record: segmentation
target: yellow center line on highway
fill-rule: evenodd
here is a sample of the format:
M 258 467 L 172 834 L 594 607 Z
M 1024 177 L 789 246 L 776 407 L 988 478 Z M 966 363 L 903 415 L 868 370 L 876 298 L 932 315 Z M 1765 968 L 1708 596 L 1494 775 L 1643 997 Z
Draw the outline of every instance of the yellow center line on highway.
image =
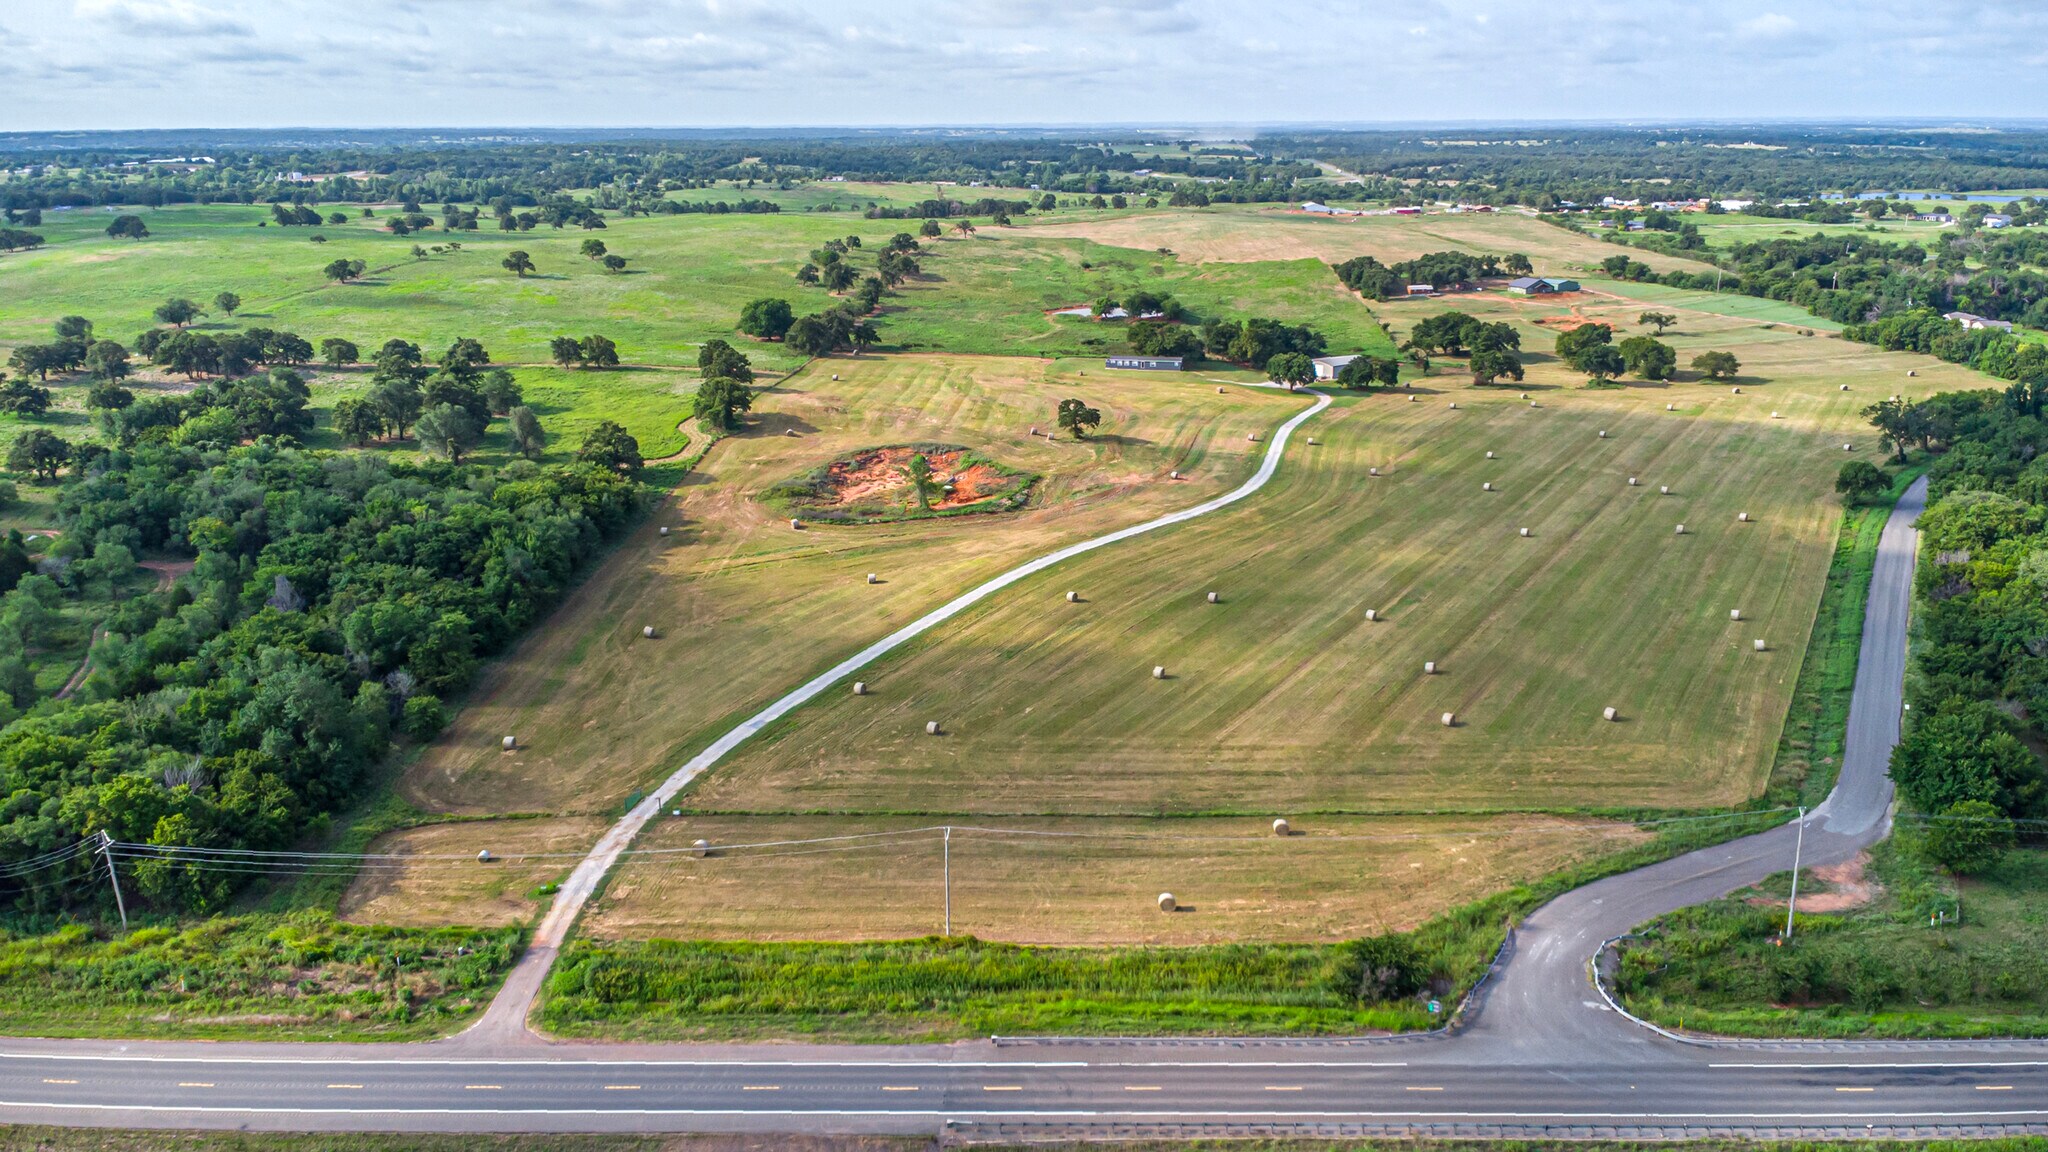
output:
M 1404 1090 L 1414 1092 L 1440 1092 L 1444 1090 L 1441 1086 L 1406 1086 Z
M 47 1084 L 76 1084 L 79 1082 L 74 1079 L 60 1079 L 46 1078 L 42 1081 Z
M 1978 1085 L 1975 1090 L 1982 1091 L 1999 1091 L 2012 1090 L 2012 1086 L 2008 1085 Z
M 611 1091 L 621 1091 L 640 1090 L 640 1085 L 632 1085 L 614 1084 L 604 1086 L 604 1090 Z
M 1162 1090 L 1161 1086 L 1140 1086 L 1130 1085 L 1125 1087 L 1125 1091 L 1136 1092 L 1153 1092 Z
M 745 1085 L 742 1090 L 751 1091 L 772 1091 L 781 1090 L 781 1085 Z
M 493 1084 L 470 1084 L 464 1086 L 465 1090 L 501 1090 L 502 1086 Z
M 1303 1091 L 1302 1086 L 1294 1085 L 1267 1085 L 1263 1090 L 1274 1092 L 1296 1092 Z
M 340 1090 L 359 1090 L 363 1088 L 363 1084 L 339 1083 L 332 1083 L 325 1086 L 329 1089 Z
M 1834 1090 L 1839 1093 L 1867 1093 L 1876 1091 L 1873 1087 L 1842 1087 L 1838 1086 Z
M 998 1092 L 1021 1091 L 1023 1086 L 1017 1085 L 984 1085 L 982 1090 L 989 1092 Z

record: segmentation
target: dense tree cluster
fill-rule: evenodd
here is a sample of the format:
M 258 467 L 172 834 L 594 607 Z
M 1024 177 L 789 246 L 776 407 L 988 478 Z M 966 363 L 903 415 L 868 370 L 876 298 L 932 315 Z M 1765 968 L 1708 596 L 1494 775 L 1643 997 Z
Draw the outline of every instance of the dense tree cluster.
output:
M 1476 255 L 1455 251 L 1439 251 L 1388 266 L 1369 255 L 1360 255 L 1331 266 L 1342 283 L 1370 299 L 1384 300 L 1402 297 L 1410 284 L 1429 284 L 1440 289 L 1504 275 L 1527 275 L 1533 268 L 1526 256 L 1516 253 L 1500 256 L 1490 254 Z

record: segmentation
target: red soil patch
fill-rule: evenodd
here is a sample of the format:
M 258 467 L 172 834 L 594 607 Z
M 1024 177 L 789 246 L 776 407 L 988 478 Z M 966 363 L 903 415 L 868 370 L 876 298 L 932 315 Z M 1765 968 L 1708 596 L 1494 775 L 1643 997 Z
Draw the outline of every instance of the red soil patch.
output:
M 1537 318 L 1533 323 L 1561 331 L 1569 331 L 1592 324 L 1604 324 L 1612 326 L 1610 322 L 1583 316 L 1577 304 L 1572 304 L 1570 315 L 1564 316 Z M 1553 300 L 1556 297 L 1536 299 Z
M 1856 857 L 1840 864 L 1808 869 L 1807 874 L 1826 885 L 1826 890 L 1818 892 L 1801 892 L 1797 910 L 1808 913 L 1826 913 L 1843 911 L 1864 906 L 1872 902 L 1880 891 L 1880 886 L 1865 875 L 1869 858 L 1867 854 L 1859 853 Z M 1783 902 L 1774 898 L 1759 898 L 1749 900 L 1752 905 L 1777 905 Z
M 909 483 L 904 471 L 915 451 L 907 447 L 872 450 L 847 460 L 835 462 L 828 467 L 830 491 L 822 502 L 828 508 L 908 498 Z M 976 462 L 961 469 L 962 450 L 925 453 L 935 479 L 952 489 L 931 499 L 932 509 L 950 509 L 976 503 L 1007 486 L 1003 477 L 987 463 Z

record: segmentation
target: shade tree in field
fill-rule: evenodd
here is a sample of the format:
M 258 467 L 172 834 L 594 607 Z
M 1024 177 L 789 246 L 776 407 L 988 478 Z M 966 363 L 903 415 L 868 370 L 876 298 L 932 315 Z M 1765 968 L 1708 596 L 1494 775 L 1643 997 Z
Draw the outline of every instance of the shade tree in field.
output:
M 214 297 L 214 306 L 223 314 L 231 317 L 242 305 L 242 300 L 239 295 L 231 291 L 222 291 Z
M 613 421 L 603 420 L 593 427 L 586 435 L 577 453 L 577 460 L 616 472 L 637 475 L 644 463 L 637 440 L 620 425 Z
M 0 381 L 0 412 L 26 418 L 39 418 L 47 414 L 52 402 L 52 395 L 48 389 L 32 383 L 25 379 L 18 378 Z
M 823 267 L 820 274 L 820 282 L 830 292 L 843 292 L 859 280 L 859 272 L 847 262 L 836 262 Z
M 331 281 L 342 283 L 352 282 L 365 274 L 367 267 L 366 263 L 359 259 L 348 259 L 338 258 L 325 266 L 322 271 L 324 276 Z
M 1605 324 L 1582 324 L 1561 333 L 1556 338 L 1554 349 L 1559 359 L 1578 371 L 1592 372 L 1583 358 L 1594 348 L 1611 347 L 1613 333 L 1611 327 Z M 1621 374 L 1618 368 L 1611 376 Z
M 1274 383 L 1286 385 L 1291 391 L 1314 381 L 1314 364 L 1311 358 L 1297 352 L 1278 353 L 1266 362 L 1265 369 L 1268 380 Z
M 1678 321 L 1678 317 L 1674 314 L 1657 311 L 1644 311 L 1637 316 L 1637 323 L 1644 326 L 1654 327 L 1655 335 L 1660 337 L 1666 329 L 1675 325 Z
M 495 415 L 508 415 L 513 408 L 521 406 L 523 402 L 523 390 L 510 370 L 495 367 L 483 375 L 480 390 L 490 412 Z
M 762 298 L 750 302 L 741 309 L 738 327 L 745 334 L 763 339 L 782 339 L 793 324 L 793 313 L 788 301 L 776 298 Z
M 358 347 L 352 342 L 342 338 L 330 337 L 322 340 L 320 346 L 320 355 L 323 361 L 331 367 L 338 368 L 357 363 L 360 355 Z
M 1611 344 L 1595 344 L 1580 351 L 1572 364 L 1589 376 L 1590 382 L 1598 384 L 1618 378 L 1627 370 L 1627 363 L 1621 351 Z
M 89 345 L 93 341 L 94 325 L 88 318 L 76 315 L 68 315 L 57 320 L 53 326 L 54 332 L 60 341 L 81 343 Z
M 142 239 L 150 235 L 149 231 L 141 218 L 134 215 L 118 215 L 106 228 L 106 235 L 113 238 Z
M 1707 351 L 1695 356 L 1690 363 L 1690 367 L 1706 378 L 1716 380 L 1727 380 L 1736 377 L 1740 370 L 1740 362 L 1736 356 L 1726 351 Z
M 1088 406 L 1085 402 L 1077 398 L 1068 398 L 1060 401 L 1056 411 L 1057 426 L 1068 431 L 1077 439 L 1083 439 L 1091 431 L 1099 427 L 1102 419 L 1099 410 Z
M 93 385 L 88 391 L 86 398 L 86 407 L 93 410 L 124 410 L 134 404 L 135 398 L 131 391 L 114 382 L 101 382 Z
M 98 340 L 88 347 L 84 359 L 84 367 L 92 378 L 98 381 L 109 382 L 126 378 L 131 372 L 130 356 L 127 349 L 118 342 L 109 340 Z
M 936 238 L 942 235 L 943 228 L 936 219 L 925 219 L 919 227 L 919 235 L 926 238 Z
M 576 338 L 567 336 L 558 336 L 551 339 L 549 344 L 551 360 L 557 365 L 567 367 L 580 363 L 581 351 L 580 343 Z
M 600 262 L 605 271 L 610 274 L 620 274 L 627 268 L 627 259 L 614 253 L 604 255 Z
M 697 363 L 699 370 L 706 378 L 720 376 L 746 383 L 752 383 L 755 377 L 751 364 L 747 357 L 723 339 L 714 338 L 705 342 L 700 348 Z
M 753 391 L 736 379 L 722 376 L 709 376 L 701 382 L 695 396 L 693 410 L 704 427 L 714 431 L 730 431 L 738 427 L 740 416 L 751 410 Z
M 1872 463 L 1862 460 L 1853 460 L 1844 463 L 1839 470 L 1834 488 L 1849 503 L 1864 503 L 1889 490 L 1891 481 L 1887 474 Z
M 169 324 L 182 329 L 200 315 L 202 311 L 199 305 L 188 299 L 180 297 L 173 297 L 158 305 L 153 311 L 154 318 L 159 322 Z
M 348 397 L 337 401 L 332 409 L 331 420 L 334 430 L 349 444 L 361 446 L 381 437 L 386 430 L 387 422 L 383 407 L 373 397 Z
M 820 315 L 809 315 L 796 319 L 784 333 L 783 340 L 787 346 L 807 356 L 821 357 L 829 355 L 838 345 L 838 335 L 833 326 Z
M 1468 364 L 1474 386 L 1494 385 L 1503 377 L 1519 382 L 1524 379 L 1525 369 L 1520 357 L 1513 352 L 1504 348 L 1473 351 Z
M 538 270 L 532 260 L 529 253 L 523 250 L 511 250 L 501 261 L 501 266 L 521 278 L 525 277 L 528 273 Z
M 579 361 L 584 368 L 615 368 L 621 363 L 616 344 L 608 337 L 593 334 L 583 337 L 578 343 Z
M 1660 381 L 1669 379 L 1676 368 L 1677 358 L 1675 349 L 1649 336 L 1638 335 L 1623 340 L 1616 347 L 1629 371 L 1644 379 Z
M 582 241 L 580 248 L 581 255 L 590 260 L 598 260 L 607 254 L 607 247 L 603 240 L 593 237 L 589 237 Z
M 1399 382 L 1399 361 L 1394 359 L 1363 355 L 1358 355 L 1339 370 L 1335 381 L 1339 386 L 1351 389 L 1367 389 L 1375 387 L 1392 387 Z
M 919 511 L 929 511 L 931 498 L 943 493 L 943 486 L 935 475 L 928 457 L 922 453 L 915 453 L 909 458 L 902 472 Z

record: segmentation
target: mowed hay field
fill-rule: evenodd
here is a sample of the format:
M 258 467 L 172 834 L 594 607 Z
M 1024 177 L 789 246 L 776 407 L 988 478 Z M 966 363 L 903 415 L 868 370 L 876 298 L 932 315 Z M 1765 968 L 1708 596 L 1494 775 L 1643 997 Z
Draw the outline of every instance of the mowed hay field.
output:
M 1306 399 L 1160 374 L 1108 374 L 1080 363 L 962 357 L 871 357 L 824 360 L 758 396 L 749 430 L 719 443 L 646 527 L 621 547 L 543 628 L 493 666 L 452 725 L 410 768 L 401 787 L 410 800 L 432 810 L 469 813 L 616 812 L 629 795 L 663 778 L 680 760 L 771 699 L 973 584 L 1045 551 L 1217 495 L 1247 476 L 1257 444 L 1247 441 L 1302 408 Z M 1032 507 L 1020 512 L 860 526 L 815 525 L 795 532 L 784 515 L 756 499 L 770 485 L 864 448 L 921 441 L 957 442 L 1042 477 Z M 1030 428 L 1050 429 L 1058 400 L 1082 395 L 1104 414 L 1099 434 L 1086 440 L 1032 438 Z M 518 752 L 499 750 L 508 733 L 519 738 Z
M 953 932 L 1014 943 L 1203 945 L 1237 941 L 1322 942 L 1410 927 L 1456 906 L 1648 838 L 1632 825 L 1511 816 L 1461 820 L 1336 817 L 1297 822 L 1296 834 L 1276 838 L 1264 820 L 1245 819 L 1152 820 L 1026 819 L 953 831 L 950 847 Z M 944 927 L 944 834 L 914 817 L 687 817 L 661 821 L 637 845 L 652 852 L 629 859 L 586 914 L 581 931 L 598 939 L 886 940 L 938 934 Z M 697 858 L 685 851 L 697 837 L 719 844 L 768 844 Z M 1163 915 L 1155 902 L 1161 891 L 1176 894 L 1177 911 Z M 782 845 L 772 843 L 849 835 L 865 839 Z
M 1180 259 L 1197 263 L 1244 263 L 1312 259 L 1328 264 L 1368 253 L 1389 264 L 1444 250 L 1502 254 L 1518 251 L 1528 256 L 1541 276 L 1570 268 L 1595 267 L 1604 258 L 1622 253 L 1660 270 L 1712 270 L 1699 262 L 1621 247 L 1514 212 L 1454 214 L 1436 211 L 1420 216 L 1325 217 L 1274 204 L 1167 210 L 1066 220 L 1058 216 L 1030 221 L 1028 230 L 1031 235 L 1085 238 L 1101 244 L 1145 250 L 1167 247 Z
M 1540 352 L 1551 340 L 1533 321 L 1566 307 L 1476 293 L 1448 304 L 1522 323 L 1535 365 L 1528 386 L 1540 405 L 1445 374 L 1415 403 L 1398 394 L 1345 401 L 1305 427 L 1275 485 L 1246 505 L 1075 561 L 972 610 L 870 672 L 870 696 L 833 695 L 786 718 L 697 785 L 690 801 L 707 811 L 952 811 L 978 813 L 1363 812 L 1629 807 L 1702 808 L 1741 803 L 1764 784 L 1840 520 L 1830 481 L 1844 459 L 1882 457 L 1858 410 L 1889 393 L 1982 385 L 1966 370 L 1734 318 L 1687 311 L 1671 339 L 1683 360 L 1708 346 L 1733 350 L 1744 360 L 1743 394 L 1700 382 L 1597 391 Z M 1638 303 L 1589 292 L 1575 308 L 1633 330 Z M 1388 313 L 1416 320 L 1437 309 L 1418 304 Z

